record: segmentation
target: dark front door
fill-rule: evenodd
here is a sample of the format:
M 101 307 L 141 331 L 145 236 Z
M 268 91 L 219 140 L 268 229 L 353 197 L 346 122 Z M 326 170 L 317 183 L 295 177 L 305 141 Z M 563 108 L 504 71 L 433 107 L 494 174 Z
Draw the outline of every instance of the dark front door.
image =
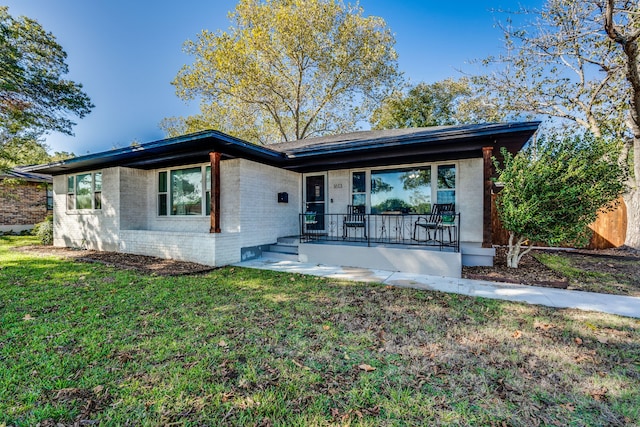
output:
M 316 223 L 311 226 L 307 226 L 308 229 L 320 230 L 324 230 L 325 226 L 325 217 L 324 219 L 326 202 L 325 181 L 325 175 L 315 175 L 313 176 L 306 176 L 305 189 L 305 212 L 316 212 Z

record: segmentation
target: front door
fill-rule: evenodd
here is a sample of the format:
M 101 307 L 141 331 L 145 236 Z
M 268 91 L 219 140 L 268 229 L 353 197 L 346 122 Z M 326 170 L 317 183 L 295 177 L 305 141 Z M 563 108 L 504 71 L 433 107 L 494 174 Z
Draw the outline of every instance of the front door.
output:
M 305 177 L 305 212 L 316 212 L 316 223 L 312 225 L 307 225 L 307 229 L 320 230 L 325 230 L 326 198 L 325 184 L 326 175 L 309 175 Z

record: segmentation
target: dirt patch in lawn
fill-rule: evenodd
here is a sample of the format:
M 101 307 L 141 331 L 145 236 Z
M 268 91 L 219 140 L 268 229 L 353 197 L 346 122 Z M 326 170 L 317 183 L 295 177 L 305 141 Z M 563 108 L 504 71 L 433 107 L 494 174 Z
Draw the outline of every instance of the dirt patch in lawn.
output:
M 214 269 L 210 266 L 188 262 L 149 256 L 103 251 L 86 250 L 48 246 L 24 246 L 16 248 L 16 250 L 45 255 L 53 255 L 75 260 L 81 262 L 95 262 L 124 269 L 134 270 L 149 274 L 164 276 L 173 276 L 205 273 Z
M 485 280 L 548 287 L 623 295 L 640 296 L 640 253 L 624 249 L 590 250 L 535 250 L 524 256 L 517 269 L 507 268 L 506 263 L 506 248 L 500 247 L 496 249 L 493 267 L 463 267 L 463 278 Z

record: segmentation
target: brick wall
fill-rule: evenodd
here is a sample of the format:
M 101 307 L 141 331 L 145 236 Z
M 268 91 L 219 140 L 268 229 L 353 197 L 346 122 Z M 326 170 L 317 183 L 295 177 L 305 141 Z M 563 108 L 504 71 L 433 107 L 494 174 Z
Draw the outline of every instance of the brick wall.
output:
M 54 198 L 54 246 L 73 247 L 85 247 L 89 249 L 112 251 L 118 250 L 120 223 L 119 219 L 120 201 L 119 187 L 120 183 L 120 168 L 107 168 L 102 170 L 102 209 L 66 210 L 67 175 L 54 176 L 53 180 Z
M 29 228 L 35 224 L 44 220 L 48 212 L 46 208 L 46 184 L 33 182 L 7 182 L 3 180 L 0 183 L 0 227 L 2 227 L 2 231 L 14 230 Z
M 301 192 L 300 186 L 301 180 L 299 173 L 293 172 L 257 163 L 240 158 L 239 188 L 229 190 L 239 193 L 239 204 L 235 206 L 231 205 L 233 216 L 239 217 L 241 234 L 240 247 L 248 247 L 262 245 L 276 242 L 278 237 L 297 235 L 299 231 L 300 196 Z M 278 203 L 277 195 L 281 192 L 288 192 L 288 203 Z M 224 215 L 222 221 L 227 220 Z M 224 187 L 221 191 L 225 191 Z

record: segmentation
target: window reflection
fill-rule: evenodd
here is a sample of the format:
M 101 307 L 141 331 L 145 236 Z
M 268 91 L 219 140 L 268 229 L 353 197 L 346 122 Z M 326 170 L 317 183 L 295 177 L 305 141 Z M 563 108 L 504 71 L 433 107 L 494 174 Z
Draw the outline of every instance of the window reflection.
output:
M 406 213 L 425 213 L 430 211 L 431 205 L 431 167 L 419 168 L 395 170 L 372 171 L 371 176 L 371 213 L 393 212 Z
M 171 203 L 172 215 L 201 215 L 202 211 L 202 173 L 200 167 L 171 171 Z

